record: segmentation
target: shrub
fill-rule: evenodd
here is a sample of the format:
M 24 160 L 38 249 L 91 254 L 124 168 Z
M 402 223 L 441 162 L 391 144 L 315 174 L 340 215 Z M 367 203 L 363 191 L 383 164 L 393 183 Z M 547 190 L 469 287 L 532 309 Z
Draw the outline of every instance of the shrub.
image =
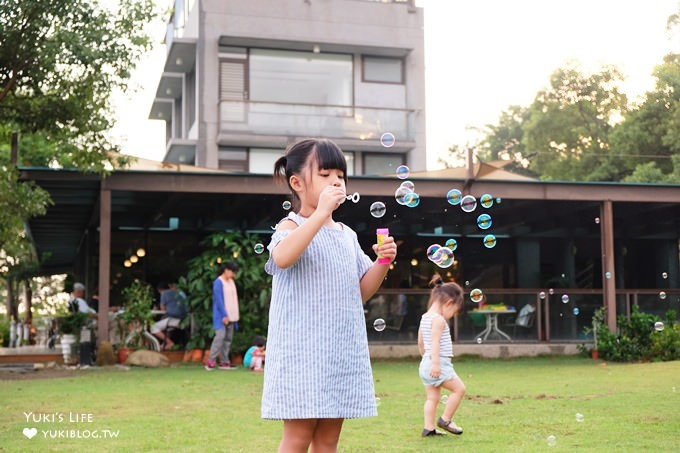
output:
M 267 259 L 267 253 L 258 254 L 254 252 L 255 245 L 262 242 L 258 236 L 237 231 L 214 233 L 200 243 L 206 250 L 188 262 L 189 268 L 187 275 L 180 278 L 177 285 L 187 293 L 189 306 L 194 322 L 192 337 L 187 346 L 188 349 L 206 349 L 210 344 L 213 335 L 212 320 L 212 286 L 221 263 L 228 261 L 235 261 L 240 266 L 235 278 L 238 293 L 240 318 L 238 323 L 239 327 L 234 336 L 232 350 L 236 352 L 244 352 L 251 344 L 256 335 L 266 335 L 268 320 L 268 310 L 271 293 L 271 278 L 264 270 L 264 265 Z
M 598 309 L 593 317 L 593 329 L 586 329 L 586 333 L 596 332 L 596 346 L 602 359 L 622 362 L 660 360 L 666 361 L 680 359 L 680 327 L 675 320 L 676 314 L 672 309 L 667 312 L 663 331 L 657 331 L 654 326 L 660 319 L 655 315 L 640 312 L 638 307 L 634 304 L 629 319 L 624 315 L 617 316 L 617 332 L 612 332 L 604 321 L 605 317 L 605 309 Z

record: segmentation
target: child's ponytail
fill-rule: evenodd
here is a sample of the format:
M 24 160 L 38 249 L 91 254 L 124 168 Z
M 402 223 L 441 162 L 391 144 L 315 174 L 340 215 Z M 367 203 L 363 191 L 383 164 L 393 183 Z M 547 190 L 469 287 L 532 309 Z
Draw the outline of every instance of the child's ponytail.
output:
M 454 304 L 458 306 L 458 311 L 462 310 L 464 301 L 462 288 L 457 284 L 453 282 L 445 283 L 444 282 L 439 274 L 435 274 L 430 281 L 429 286 L 432 288 L 428 305 L 428 309 L 436 301 L 442 302 L 448 300 L 452 300 Z

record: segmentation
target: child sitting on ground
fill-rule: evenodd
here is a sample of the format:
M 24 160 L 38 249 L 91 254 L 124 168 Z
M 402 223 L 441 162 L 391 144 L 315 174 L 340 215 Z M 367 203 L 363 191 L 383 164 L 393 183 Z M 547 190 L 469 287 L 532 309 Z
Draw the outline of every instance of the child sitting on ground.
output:
M 257 336 L 254 341 L 254 346 L 251 346 L 247 351 L 244 357 L 244 366 L 254 371 L 259 372 L 263 372 L 263 365 L 266 352 L 265 351 L 265 340 L 262 336 Z

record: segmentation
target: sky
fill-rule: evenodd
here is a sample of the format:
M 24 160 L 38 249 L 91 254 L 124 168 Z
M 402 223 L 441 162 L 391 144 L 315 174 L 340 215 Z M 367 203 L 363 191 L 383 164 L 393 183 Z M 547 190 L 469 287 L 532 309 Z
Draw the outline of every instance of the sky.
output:
M 529 105 L 539 90 L 547 86 L 550 74 L 572 60 L 580 62 L 584 71 L 596 71 L 604 65 L 616 65 L 627 78 L 622 89 L 632 100 L 638 99 L 654 86 L 653 69 L 671 51 L 680 52 L 680 32 L 673 36 L 665 30 L 668 17 L 680 9 L 680 0 L 417 0 L 418 6 L 424 7 L 425 20 L 426 140 L 428 169 L 438 168 L 437 161 L 452 144 L 466 145 L 480 136 L 477 130 L 495 122 L 503 110 L 512 104 Z M 139 88 L 134 93 L 114 95 L 114 101 L 118 122 L 112 133 L 126 154 L 161 161 L 165 155 L 165 123 L 147 119 L 164 62 L 165 46 L 160 44 L 142 60 L 133 76 L 132 83 Z M 164 33 L 164 25 L 154 28 L 154 40 L 161 43 Z

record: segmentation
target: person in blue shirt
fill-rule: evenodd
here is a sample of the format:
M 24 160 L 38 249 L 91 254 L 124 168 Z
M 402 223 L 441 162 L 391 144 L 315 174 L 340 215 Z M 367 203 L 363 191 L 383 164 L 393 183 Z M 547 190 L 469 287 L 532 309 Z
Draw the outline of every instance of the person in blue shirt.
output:
M 205 366 L 208 371 L 215 370 L 218 355 L 220 358 L 219 370 L 231 370 L 236 368 L 231 365 L 229 355 L 235 327 L 239 319 L 238 297 L 234 279 L 239 267 L 237 263 L 229 261 L 223 264 L 218 271 L 218 276 L 213 283 L 212 300 L 214 337 L 211 345 L 209 359 Z
M 264 371 L 263 366 L 266 353 L 265 348 L 266 341 L 264 337 L 260 336 L 256 336 L 254 340 L 254 345 L 249 348 L 245 354 L 243 364 L 244 362 L 244 367 L 251 369 L 253 371 L 260 372 Z

